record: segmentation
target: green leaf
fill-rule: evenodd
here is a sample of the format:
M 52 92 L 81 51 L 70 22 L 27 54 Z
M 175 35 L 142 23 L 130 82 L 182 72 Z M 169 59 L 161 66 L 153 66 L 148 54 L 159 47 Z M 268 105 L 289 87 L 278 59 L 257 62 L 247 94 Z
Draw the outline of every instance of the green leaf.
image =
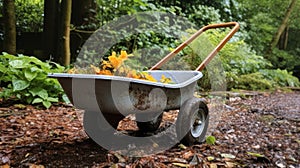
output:
M 12 81 L 13 89 L 13 91 L 20 91 L 26 89 L 28 86 L 29 88 L 30 82 L 23 80 L 15 79 L 15 77 Z
M 59 102 L 58 98 L 49 97 L 48 96 L 47 101 L 52 102 Z
M 44 106 L 44 107 L 48 108 L 47 109 L 51 107 L 51 102 L 47 101 L 43 101 L 42 103 Z
M 65 103 L 70 104 L 71 103 L 69 99 L 66 94 L 63 94 L 62 98 Z
M 48 98 L 48 94 L 47 90 L 46 90 L 42 88 L 35 88 L 33 89 L 32 89 L 29 91 L 32 95 L 33 97 L 38 96 L 44 100 L 46 100 Z
M 1 63 L 0 66 L 0 72 L 5 73 L 7 70 L 6 66 Z
M 27 104 L 31 104 L 33 100 L 33 97 L 31 96 L 26 98 L 26 102 Z
M 32 102 L 32 104 L 42 103 L 43 101 L 43 99 L 39 98 L 35 98 Z
M 33 71 L 30 69 L 26 69 L 24 75 L 25 73 L 25 77 L 28 81 L 32 81 L 37 75 L 37 71 Z
M 216 138 L 213 136 L 208 136 L 206 139 L 206 143 L 210 145 L 214 145 L 216 141 Z
M 32 95 L 34 98 L 37 94 L 38 96 L 38 94 L 42 89 L 43 88 L 39 88 L 35 87 L 35 88 L 29 90 L 29 91 Z
M 12 68 L 20 69 L 21 68 L 26 68 L 28 66 L 28 62 L 27 62 L 24 60 L 12 60 L 14 61 L 10 61 L 9 64 Z
M 263 155 L 258 153 L 248 152 L 246 153 L 248 154 L 255 157 L 266 157 Z
M 37 93 L 37 97 L 38 96 L 45 100 L 48 98 L 48 94 L 47 90 L 43 89 L 41 90 Z

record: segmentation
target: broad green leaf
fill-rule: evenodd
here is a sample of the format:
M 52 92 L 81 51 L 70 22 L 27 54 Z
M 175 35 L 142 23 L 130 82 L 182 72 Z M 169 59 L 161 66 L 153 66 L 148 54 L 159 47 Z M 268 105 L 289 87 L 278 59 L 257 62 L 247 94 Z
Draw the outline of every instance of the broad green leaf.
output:
M 32 104 L 42 103 L 43 101 L 43 99 L 39 98 L 35 98 L 32 102 Z
M 37 97 L 38 96 L 45 100 L 48 98 L 48 94 L 47 90 L 43 89 L 41 91 L 37 93 Z
M 35 66 L 34 66 L 29 69 L 33 72 L 37 72 L 35 71 L 40 72 L 43 71 L 39 68 Z
M 36 78 L 34 79 L 42 81 L 43 80 L 47 79 L 47 74 L 46 73 L 42 71 L 43 72 L 38 72 Z
M 1 57 L 12 60 L 16 59 L 17 57 L 13 55 L 11 55 L 5 52 L 1 53 L 3 54 Z
M 33 71 L 30 69 L 26 69 L 24 75 L 25 73 L 25 76 L 28 81 L 32 81 L 37 75 L 38 74 L 37 71 Z
M 48 96 L 47 90 L 46 90 L 42 88 L 33 88 L 35 89 L 31 89 L 29 92 L 31 93 L 33 97 L 38 96 L 44 100 L 45 100 L 49 97 Z
M 58 102 L 59 101 L 58 98 L 49 97 L 48 96 L 47 101 L 52 102 Z
M 12 60 L 14 61 L 10 61 L 9 64 L 10 66 L 17 69 L 24 68 L 28 67 L 28 62 L 27 62 L 23 60 Z
M 30 86 L 30 82 L 24 80 L 14 79 L 12 80 L 13 90 L 14 91 L 18 91 L 23 90 Z
M 44 106 L 44 107 L 48 108 L 47 109 L 51 107 L 51 102 L 47 101 L 43 101 L 42 103 Z
M 2 64 L 0 64 L 0 71 L 1 73 L 5 73 L 7 70 L 6 66 Z
M 35 87 L 35 88 L 29 90 L 29 91 L 32 95 L 34 98 L 37 94 L 38 96 L 38 94 L 42 89 L 43 88 L 39 88 Z
M 63 94 L 62 98 L 65 103 L 70 104 L 71 103 L 67 95 L 65 94 Z

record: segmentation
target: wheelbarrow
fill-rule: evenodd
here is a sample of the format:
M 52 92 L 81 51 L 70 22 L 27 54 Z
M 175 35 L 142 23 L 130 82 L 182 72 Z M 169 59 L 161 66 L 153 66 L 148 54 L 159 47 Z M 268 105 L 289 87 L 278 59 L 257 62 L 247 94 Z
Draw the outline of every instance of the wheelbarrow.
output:
M 186 145 L 191 145 L 195 143 L 204 141 L 209 122 L 209 111 L 204 99 L 194 97 L 194 92 L 197 82 L 202 76 L 201 72 L 210 61 L 230 39 L 239 28 L 239 24 L 235 22 L 229 22 L 227 23 L 207 25 L 199 30 L 189 38 L 147 71 L 159 82 L 162 75 L 170 79 L 175 83 L 169 84 L 149 81 L 118 76 L 113 76 L 90 74 L 82 74 L 52 73 L 47 76 L 57 78 L 68 97 L 75 107 L 81 109 L 85 109 L 83 121 L 84 123 L 84 128 L 89 137 L 100 144 L 104 141 L 111 141 L 110 136 L 114 135 L 120 121 L 130 114 L 135 114 L 137 125 L 140 131 L 156 131 L 160 125 L 164 111 L 179 109 L 178 117 L 175 124 L 177 139 Z M 194 71 L 157 70 L 180 51 L 206 30 L 217 28 L 223 28 L 226 27 L 233 27 L 227 35 Z

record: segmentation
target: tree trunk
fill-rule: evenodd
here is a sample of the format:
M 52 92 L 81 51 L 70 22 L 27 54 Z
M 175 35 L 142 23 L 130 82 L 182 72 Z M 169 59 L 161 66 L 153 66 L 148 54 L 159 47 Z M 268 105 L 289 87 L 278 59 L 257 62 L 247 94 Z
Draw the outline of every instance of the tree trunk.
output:
M 279 40 L 281 35 L 284 31 L 288 24 L 288 21 L 290 16 L 293 9 L 296 5 L 296 1 L 298 0 L 292 0 L 288 7 L 286 11 L 283 19 L 282 22 L 277 31 L 273 37 L 272 42 L 271 40 L 270 48 L 269 52 L 271 53 L 273 49 L 274 48 L 275 48 L 278 43 Z
M 62 36 L 62 51 L 63 63 L 66 67 L 67 66 L 70 64 L 71 57 L 70 46 L 70 26 L 71 18 L 72 4 L 72 0 L 62 0 L 61 3 L 62 24 L 62 31 L 63 29 Z
M 288 42 L 289 29 L 288 25 L 280 37 L 278 44 L 278 48 L 281 50 L 286 50 Z
M 58 20 L 57 18 L 59 10 L 58 11 L 59 4 L 59 0 L 45 0 L 44 3 L 44 31 L 43 29 L 44 36 L 43 34 L 44 40 L 44 54 L 46 58 L 46 59 L 53 58 L 53 62 L 54 61 L 58 62 L 59 60 L 57 51 L 58 33 L 57 26 L 58 28 Z
M 16 53 L 16 25 L 15 6 L 15 1 L 13 0 L 3 0 L 3 10 L 4 28 L 4 41 L 3 48 L 5 52 L 15 55 Z

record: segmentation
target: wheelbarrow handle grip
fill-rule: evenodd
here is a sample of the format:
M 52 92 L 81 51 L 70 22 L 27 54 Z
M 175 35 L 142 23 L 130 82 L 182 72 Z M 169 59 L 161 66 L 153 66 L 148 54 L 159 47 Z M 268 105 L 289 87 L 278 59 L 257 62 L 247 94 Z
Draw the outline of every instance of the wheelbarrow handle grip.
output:
M 211 24 L 203 27 L 194 34 L 184 42 L 180 44 L 180 45 L 167 55 L 155 65 L 154 66 L 150 68 L 150 70 L 154 70 L 159 68 L 172 58 L 188 45 L 194 40 L 201 34 L 207 30 L 211 29 L 229 27 L 233 27 L 229 33 L 223 39 L 214 49 L 206 58 L 196 69 L 196 71 L 200 71 L 204 69 L 205 67 L 212 59 L 224 46 L 238 30 L 239 28 L 239 24 L 236 22 L 226 22 L 228 23 Z

